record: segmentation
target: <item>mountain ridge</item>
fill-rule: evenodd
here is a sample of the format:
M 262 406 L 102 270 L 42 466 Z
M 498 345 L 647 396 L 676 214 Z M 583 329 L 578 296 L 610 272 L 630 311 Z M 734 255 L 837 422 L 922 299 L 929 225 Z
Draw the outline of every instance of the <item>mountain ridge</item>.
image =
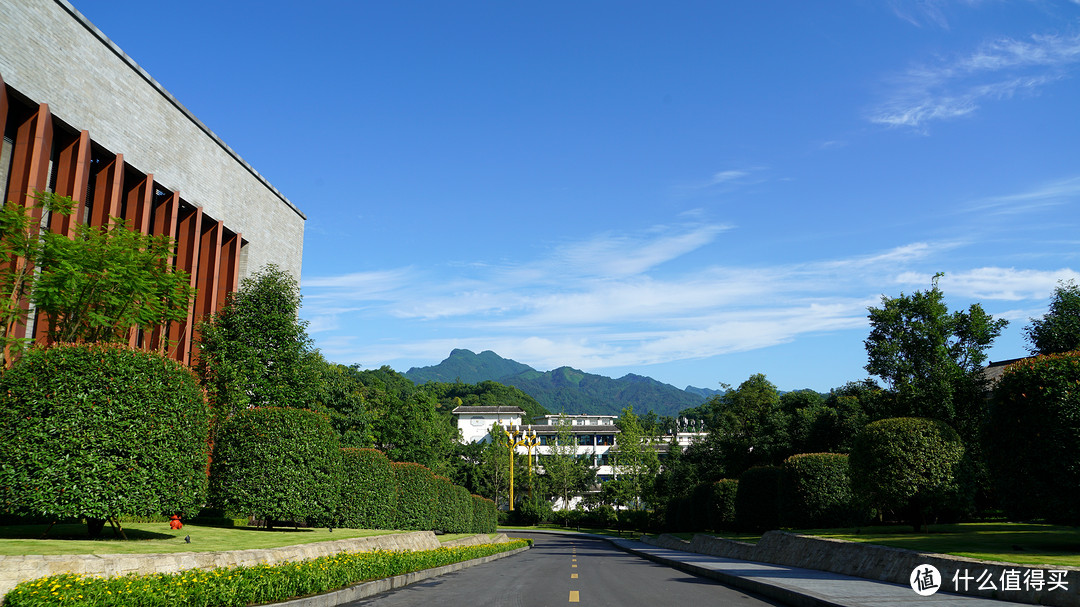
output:
M 699 406 L 718 391 L 691 387 L 684 390 L 649 377 L 630 373 L 618 379 L 589 373 L 565 365 L 544 373 L 515 360 L 503 358 L 489 349 L 478 354 L 466 349 L 453 349 L 447 359 L 436 365 L 411 368 L 402 375 L 419 385 L 429 382 L 459 382 L 472 384 L 490 380 L 518 388 L 531 396 L 552 413 L 620 415 L 624 407 L 632 406 L 639 415 L 653 410 L 658 415 L 676 416 L 681 410 Z

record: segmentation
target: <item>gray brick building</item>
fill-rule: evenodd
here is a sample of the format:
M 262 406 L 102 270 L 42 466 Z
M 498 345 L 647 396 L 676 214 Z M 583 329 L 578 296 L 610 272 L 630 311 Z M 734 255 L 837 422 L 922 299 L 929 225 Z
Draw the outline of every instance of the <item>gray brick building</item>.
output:
M 65 0 L 10 0 L 0 3 L 0 130 L 4 134 L 0 155 L 0 180 L 5 200 L 28 206 L 34 191 L 50 191 L 70 196 L 78 203 L 72 221 L 104 226 L 111 217 L 120 217 L 147 234 L 168 234 L 178 242 L 175 266 L 189 272 L 198 293 L 185 322 L 168 327 L 162 335 L 133 337 L 133 345 L 157 348 L 168 342 L 169 356 L 188 362 L 192 327 L 199 318 L 218 309 L 242 277 L 271 262 L 300 278 L 305 215 Z M 70 232 L 71 223 L 49 217 L 47 229 Z M 28 335 L 35 331 L 32 319 L 25 331 Z

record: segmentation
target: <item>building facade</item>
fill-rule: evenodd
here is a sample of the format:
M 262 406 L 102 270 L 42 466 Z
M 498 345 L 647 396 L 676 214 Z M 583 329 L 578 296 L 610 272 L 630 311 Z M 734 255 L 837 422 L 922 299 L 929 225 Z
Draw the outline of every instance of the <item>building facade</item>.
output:
M 139 232 L 172 237 L 178 243 L 172 265 L 189 273 L 197 293 L 185 320 L 146 335 L 133 331 L 132 346 L 164 350 L 170 358 L 190 363 L 193 328 L 200 318 L 221 308 L 228 292 L 236 290 L 239 279 L 272 262 L 300 279 L 305 215 L 65 0 L 16 0 L 0 3 L 0 131 L 0 182 L 5 200 L 24 206 L 32 213 L 34 194 L 43 190 L 71 197 L 77 203 L 70 217 L 33 217 L 46 229 L 72 235 L 75 222 L 105 227 L 113 217 L 124 219 Z M 16 328 L 17 335 L 44 340 L 45 329 L 31 315 L 25 326 Z

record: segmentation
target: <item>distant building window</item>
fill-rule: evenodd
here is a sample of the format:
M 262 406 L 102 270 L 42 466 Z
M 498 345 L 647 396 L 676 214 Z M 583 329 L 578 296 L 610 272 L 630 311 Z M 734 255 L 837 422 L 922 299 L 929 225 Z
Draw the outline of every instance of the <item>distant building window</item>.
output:
M 596 435 L 596 446 L 610 446 L 614 445 L 614 435 Z
M 594 446 L 594 439 L 593 435 L 580 435 L 578 438 L 578 445 L 583 446 Z

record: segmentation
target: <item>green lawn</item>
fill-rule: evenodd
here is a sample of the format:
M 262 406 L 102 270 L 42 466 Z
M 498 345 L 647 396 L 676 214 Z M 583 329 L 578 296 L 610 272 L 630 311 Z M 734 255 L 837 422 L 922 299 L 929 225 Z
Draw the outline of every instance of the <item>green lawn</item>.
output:
M 128 541 L 113 539 L 111 527 L 106 526 L 99 540 L 86 540 L 86 526 L 81 524 L 57 525 L 50 530 L 48 539 L 39 539 L 48 525 L 0 526 L 0 555 L 98 554 L 117 553 L 123 554 L 219 551 L 278 547 L 315 542 L 389 534 L 397 531 L 348 529 L 304 528 L 300 529 L 282 528 L 272 529 L 213 527 L 186 523 L 181 530 L 172 530 L 167 523 L 131 523 L 124 526 Z M 191 536 L 191 544 L 185 543 L 184 537 Z
M 903 548 L 923 552 L 934 552 L 983 560 L 1008 562 L 1032 565 L 1049 565 L 1080 566 L 1080 528 L 1037 524 L 1007 523 L 966 523 L 947 525 L 931 525 L 928 533 L 913 533 L 910 526 L 878 526 L 855 529 L 824 529 L 790 530 L 795 533 Z M 730 534 L 716 534 L 720 537 L 756 543 L 760 536 Z

